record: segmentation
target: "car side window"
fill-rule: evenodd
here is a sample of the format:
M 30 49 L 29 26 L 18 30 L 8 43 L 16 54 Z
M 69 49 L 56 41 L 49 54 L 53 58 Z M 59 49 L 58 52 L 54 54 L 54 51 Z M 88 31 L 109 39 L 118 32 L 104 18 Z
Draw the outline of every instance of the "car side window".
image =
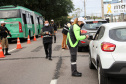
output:
M 102 38 L 104 34 L 105 30 L 105 28 L 103 27 L 101 27 L 98 37 L 98 40 Z
M 98 40 L 102 38 L 104 34 L 105 28 L 104 27 L 100 27 L 97 32 L 95 36 L 94 40 Z
M 100 29 L 100 27 L 95 35 L 94 40 L 97 40 L 98 38 L 99 33 Z

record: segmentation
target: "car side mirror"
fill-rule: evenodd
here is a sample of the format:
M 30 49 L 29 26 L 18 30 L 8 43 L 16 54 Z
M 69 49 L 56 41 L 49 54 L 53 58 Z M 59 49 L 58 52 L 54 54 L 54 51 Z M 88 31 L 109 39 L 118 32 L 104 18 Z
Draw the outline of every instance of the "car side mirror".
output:
M 89 40 L 94 40 L 93 35 L 90 35 L 88 39 Z

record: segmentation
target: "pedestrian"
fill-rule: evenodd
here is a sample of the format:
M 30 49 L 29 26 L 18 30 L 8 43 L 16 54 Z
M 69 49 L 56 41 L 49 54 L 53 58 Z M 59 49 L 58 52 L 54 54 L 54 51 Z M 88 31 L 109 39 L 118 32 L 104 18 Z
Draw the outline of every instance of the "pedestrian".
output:
M 71 22 L 71 25 L 73 25 L 74 21 L 72 18 L 70 22 Z
M 54 43 L 56 43 L 56 37 L 57 29 L 57 25 L 55 24 L 53 19 L 52 18 L 50 26 L 54 28 Z
M 0 22 L 1 24 L 0 29 L 1 43 L 3 52 L 4 54 L 4 49 L 5 51 L 5 55 L 12 55 L 8 53 L 8 41 L 7 37 L 9 34 L 10 38 L 12 36 L 9 30 L 5 27 L 6 23 L 3 21 Z M 4 48 L 5 46 L 5 49 Z
M 79 73 L 77 70 L 77 63 L 76 65 L 77 55 L 78 45 L 79 41 L 85 39 L 89 37 L 90 36 L 86 35 L 81 36 L 80 31 L 81 28 L 84 24 L 84 18 L 80 17 L 81 18 L 76 18 L 74 21 L 73 25 L 71 26 L 69 31 L 67 35 L 67 44 L 69 48 L 71 56 L 71 66 L 72 76 L 79 77 L 83 76 L 82 75 L 82 73 Z
M 67 25 L 65 24 L 62 31 L 63 36 L 62 45 L 62 49 L 68 49 L 66 43 L 67 34 L 69 30 L 69 27 L 68 27 L 70 23 L 67 23 Z
M 49 22 L 50 21 L 46 20 L 45 19 L 44 26 L 41 30 L 41 34 L 43 37 L 43 43 L 46 55 L 46 59 L 50 58 L 48 59 L 51 60 L 52 60 L 52 38 L 54 34 L 54 32 L 53 27 L 49 26 Z

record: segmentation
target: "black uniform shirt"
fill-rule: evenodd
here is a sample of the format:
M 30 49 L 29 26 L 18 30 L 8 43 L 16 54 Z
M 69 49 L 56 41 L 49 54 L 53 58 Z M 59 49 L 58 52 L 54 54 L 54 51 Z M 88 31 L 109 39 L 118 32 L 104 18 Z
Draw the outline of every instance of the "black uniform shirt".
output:
M 43 41 L 44 45 L 46 43 L 52 43 L 52 36 L 54 33 L 53 27 L 49 26 L 46 27 L 45 25 L 42 29 L 41 34 L 42 36 L 43 34 Z M 45 33 L 48 32 L 50 33 L 48 34 L 52 34 L 52 35 L 48 35 Z
M 62 33 L 66 35 L 67 35 L 67 34 L 69 30 L 69 28 L 65 25 L 63 28 Z
M 51 22 L 50 26 L 54 28 L 54 31 L 57 31 L 57 26 L 54 22 L 53 25 Z
M 2 38 L 6 38 L 7 36 L 10 31 L 5 27 L 0 26 L 0 35 Z M 7 31 L 8 33 L 4 32 Z

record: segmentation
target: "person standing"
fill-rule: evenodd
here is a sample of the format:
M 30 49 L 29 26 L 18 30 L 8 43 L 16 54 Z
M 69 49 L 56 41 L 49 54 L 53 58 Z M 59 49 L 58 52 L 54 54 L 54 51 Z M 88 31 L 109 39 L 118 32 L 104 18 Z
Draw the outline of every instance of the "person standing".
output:
M 54 32 L 53 27 L 49 26 L 49 23 L 47 19 L 44 23 L 44 26 L 41 30 L 41 34 L 43 37 L 43 43 L 46 55 L 46 59 L 50 58 L 48 59 L 51 60 L 52 60 L 52 37 L 54 34 Z
M 56 37 L 57 29 L 57 25 L 55 24 L 53 19 L 52 18 L 50 26 L 54 28 L 54 43 L 56 43 Z
M 74 22 L 74 21 L 72 18 L 70 22 L 71 24 L 72 26 Z
M 69 31 L 67 35 L 67 44 L 69 48 L 71 56 L 71 68 L 72 76 L 79 77 L 83 76 L 82 75 L 82 73 L 78 72 L 77 69 L 77 63 L 76 65 L 77 55 L 78 45 L 79 41 L 85 39 L 89 37 L 90 36 L 86 35 L 81 36 L 80 31 L 81 28 L 84 24 L 84 18 L 80 17 L 81 18 L 76 18 L 74 21 L 73 25 L 71 26 Z
M 70 23 L 67 23 L 67 25 L 65 24 L 62 31 L 63 36 L 62 45 L 62 49 L 68 49 L 66 43 L 67 34 L 69 30 L 69 27 L 68 27 Z
M 4 54 L 4 49 L 5 51 L 5 55 L 10 55 L 12 54 L 8 53 L 8 41 L 7 37 L 9 34 L 10 38 L 12 36 L 9 30 L 5 27 L 6 23 L 3 21 L 1 21 L 0 31 L 1 41 L 2 49 Z M 5 46 L 5 50 L 4 48 Z

